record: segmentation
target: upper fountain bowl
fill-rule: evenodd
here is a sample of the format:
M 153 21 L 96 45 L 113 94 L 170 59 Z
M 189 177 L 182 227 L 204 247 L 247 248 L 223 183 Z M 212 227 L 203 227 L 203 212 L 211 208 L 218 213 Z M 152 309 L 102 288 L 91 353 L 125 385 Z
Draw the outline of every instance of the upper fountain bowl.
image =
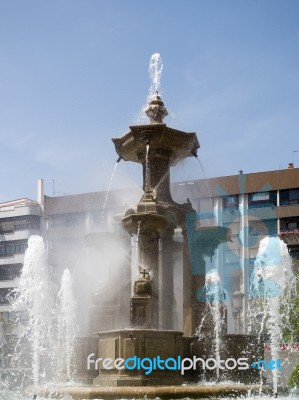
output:
M 153 158 L 165 159 L 170 166 L 174 165 L 185 158 L 194 156 L 199 148 L 199 144 L 195 133 L 188 133 L 167 127 L 166 124 L 150 124 L 146 125 L 130 126 L 130 132 L 126 134 L 121 138 L 113 138 L 112 140 L 115 146 L 117 154 L 125 161 L 130 161 L 144 164 L 146 156 L 146 144 L 149 144 L 150 149 L 149 154 L 150 158 L 155 157 Z

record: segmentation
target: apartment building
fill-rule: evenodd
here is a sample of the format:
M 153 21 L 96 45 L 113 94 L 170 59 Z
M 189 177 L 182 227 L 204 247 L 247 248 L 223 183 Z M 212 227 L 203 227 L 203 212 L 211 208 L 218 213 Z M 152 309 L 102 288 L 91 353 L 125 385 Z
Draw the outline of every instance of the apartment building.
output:
M 240 171 L 238 175 L 213 178 L 206 181 L 200 180 L 185 182 L 174 185 L 173 192 L 175 200 L 183 202 L 187 196 L 198 212 L 199 228 L 218 225 L 230 228 L 232 241 L 220 245 L 212 258 L 205 257 L 206 271 L 212 268 L 218 269 L 222 282 L 231 304 L 235 322 L 232 331 L 239 333 L 246 331 L 250 279 L 254 266 L 254 262 L 257 255 L 260 241 L 266 236 L 279 236 L 287 245 L 295 265 L 299 266 L 299 169 L 290 164 L 287 169 L 247 174 Z
M 11 317 L 10 312 L 10 306 L 8 301 L 8 297 L 12 290 L 16 286 L 24 261 L 24 254 L 27 247 L 27 241 L 31 235 L 40 234 L 42 210 L 40 204 L 36 201 L 24 198 L 0 204 L 0 315 L 4 326 L 9 325 L 9 321 Z

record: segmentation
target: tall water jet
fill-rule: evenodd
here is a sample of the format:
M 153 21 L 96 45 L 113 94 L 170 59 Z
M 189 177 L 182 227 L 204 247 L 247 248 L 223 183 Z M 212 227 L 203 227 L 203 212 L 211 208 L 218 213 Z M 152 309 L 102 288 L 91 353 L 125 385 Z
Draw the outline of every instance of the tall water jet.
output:
M 29 349 L 31 360 L 32 376 L 35 391 L 38 386 L 41 376 L 44 375 L 45 370 L 51 370 L 53 363 L 53 355 L 47 350 L 53 348 L 54 328 L 54 317 L 55 319 L 53 296 L 53 287 L 50 278 L 46 260 L 46 252 L 44 243 L 42 237 L 38 236 L 31 236 L 28 241 L 28 247 L 25 253 L 24 264 L 18 285 L 13 291 L 12 310 L 19 314 L 22 313 L 26 315 L 25 324 L 20 315 L 18 318 L 18 328 L 19 342 L 29 343 Z M 20 356 L 17 351 L 16 357 Z
M 213 204 L 212 197 L 208 181 L 205 171 L 204 167 L 200 159 L 197 154 L 198 153 L 194 153 L 194 157 L 195 157 L 199 165 L 204 178 L 205 184 L 207 189 L 207 193 L 209 198 L 209 200 L 211 204 L 211 212 L 213 209 Z
M 252 275 L 250 280 L 251 314 L 251 324 L 250 329 L 259 335 L 259 338 L 266 337 L 269 341 L 271 356 L 272 360 L 279 360 L 280 346 L 283 340 L 283 334 L 284 328 L 289 326 L 290 310 L 291 299 L 294 296 L 296 283 L 292 269 L 292 263 L 287 246 L 284 242 L 277 237 L 266 237 L 261 240 Z M 277 396 L 279 372 L 278 368 L 272 369 L 273 385 L 273 391 Z
M 61 281 L 61 286 L 57 296 L 58 298 L 58 365 L 59 373 L 63 376 L 65 372 L 67 382 L 71 381 L 74 373 L 74 345 L 76 336 L 78 332 L 77 321 L 77 312 L 76 303 L 73 291 L 73 286 L 72 277 L 70 272 L 67 268 L 63 274 Z
M 138 271 L 139 269 L 141 260 L 140 259 L 139 249 L 140 233 L 141 225 L 141 221 L 138 222 L 137 234 L 135 235 L 136 237 L 135 250 L 135 260 L 136 270 L 134 272 Z
M 0 320 L 0 389 L 2 385 L 2 370 L 4 366 L 4 359 L 5 355 L 4 351 L 7 344 L 7 339 L 6 341 L 5 333 L 2 320 Z
M 5 347 L 7 343 L 4 330 L 3 323 L 1 319 L 0 322 L 0 351 Z
M 154 94 L 159 93 L 161 85 L 161 77 L 163 69 L 163 65 L 161 57 L 159 53 L 155 53 L 151 56 L 149 68 L 149 73 L 151 81 L 151 84 L 149 92 L 149 100 Z
M 105 196 L 104 202 L 101 210 L 100 221 L 100 225 L 99 229 L 101 233 L 102 230 L 102 228 L 104 221 L 104 215 L 108 202 L 109 195 L 114 177 L 117 169 L 117 167 L 121 159 L 121 157 L 119 157 L 114 166 L 110 179 Z
M 212 334 L 211 336 L 212 344 L 212 351 L 217 364 L 216 365 L 216 377 L 219 381 L 220 354 L 221 348 L 221 338 L 223 333 L 223 329 L 225 325 L 225 309 L 224 304 L 225 298 L 219 274 L 216 269 L 211 269 L 206 275 L 204 288 L 199 290 L 198 297 L 200 301 L 204 301 L 206 304 L 206 311 L 202 318 L 200 325 L 196 332 L 200 340 L 203 334 L 203 326 L 206 325 Z

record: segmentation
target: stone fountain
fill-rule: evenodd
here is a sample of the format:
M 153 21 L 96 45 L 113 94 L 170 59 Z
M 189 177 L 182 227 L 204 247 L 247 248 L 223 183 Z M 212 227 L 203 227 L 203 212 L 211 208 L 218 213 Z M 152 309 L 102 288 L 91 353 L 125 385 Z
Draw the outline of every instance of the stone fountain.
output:
M 213 339 L 210 334 L 214 329 L 211 318 L 207 318 L 205 339 L 201 343 L 194 335 L 202 317 L 205 307 L 205 302 L 198 299 L 198 290 L 205 281 L 204 256 L 212 256 L 219 244 L 229 240 L 229 229 L 221 227 L 202 228 L 190 201 L 180 205 L 172 199 L 170 191 L 170 168 L 186 158 L 196 156 L 199 145 L 196 133 L 188 133 L 170 128 L 162 120 L 168 113 L 157 91 L 151 97 L 145 112 L 151 123 L 129 127 L 130 131 L 122 137 L 113 139 L 117 154 L 125 161 L 135 162 L 143 165 L 143 195 L 136 207 L 128 209 L 121 221 L 125 229 L 131 235 L 137 235 L 139 276 L 133 284 L 133 294 L 130 300 L 130 328 L 99 332 L 98 351 L 99 357 L 113 359 L 152 359 L 159 357 L 164 360 L 170 358 L 177 361 L 179 357 L 197 357 L 212 356 L 213 350 L 211 344 Z M 99 363 L 100 374 L 92 381 L 94 385 L 109 386 L 130 386 L 181 385 L 187 377 L 182 375 L 178 367 L 174 370 L 154 370 L 148 376 L 142 368 L 131 370 L 106 369 Z M 174 291 L 173 282 L 174 261 L 173 256 L 178 244 L 173 240 L 174 230 L 181 228 L 183 239 L 182 249 L 183 253 L 183 332 L 174 330 L 173 325 Z M 231 356 L 232 349 L 252 351 L 244 343 L 244 337 L 240 338 L 231 335 L 227 340 L 226 355 Z M 249 380 L 259 380 L 254 371 Z M 193 373 L 198 379 L 199 365 Z M 256 341 L 252 344 L 256 351 Z
M 171 357 L 176 358 L 182 354 L 183 349 L 182 332 L 173 330 L 173 262 L 172 255 L 176 244 L 173 240 L 174 230 L 180 226 L 185 236 L 185 215 L 194 211 L 190 203 L 179 205 L 172 200 L 170 192 L 170 167 L 187 157 L 193 156 L 197 151 L 199 144 L 195 133 L 187 133 L 169 128 L 163 123 L 163 119 L 167 114 L 167 110 L 157 92 L 152 98 L 145 111 L 150 120 L 150 124 L 146 125 L 131 126 L 129 132 L 119 139 L 113 139 L 117 154 L 124 160 L 143 164 L 143 185 L 144 193 L 136 208 L 127 210 L 122 222 L 128 233 L 132 235 L 138 235 L 138 255 L 140 275 L 134 283 L 134 293 L 130 301 L 130 320 L 132 329 L 104 332 L 99 333 L 99 353 L 111 358 L 130 358 L 136 356 L 140 358 L 153 358 L 159 356 L 163 359 Z M 130 385 L 138 386 L 151 385 L 166 385 L 183 383 L 179 371 L 164 371 L 154 372 L 147 377 L 142 371 L 129 371 L 125 370 L 112 372 L 102 369 L 100 375 L 95 379 L 95 383 L 109 386 Z M 190 324 L 190 301 L 186 306 L 184 312 L 184 326 Z M 184 285 L 190 287 L 190 273 L 185 272 L 184 277 Z M 184 270 L 189 271 L 189 264 L 185 262 Z
M 245 374 L 231 373 L 223 377 L 240 381 L 244 386 L 180 386 L 185 382 L 194 379 L 197 383 L 202 372 L 199 365 L 188 374 L 182 375 L 179 366 L 179 360 L 196 357 L 207 358 L 213 356 L 212 333 L 215 328 L 210 315 L 206 319 L 204 339 L 200 340 L 195 334 L 205 311 L 205 300 L 198 297 L 199 289 L 204 286 L 206 277 L 204 256 L 212 257 L 219 244 L 231 239 L 228 228 L 218 227 L 202 227 L 190 200 L 183 204 L 176 203 L 172 198 L 170 190 L 170 168 L 188 157 L 197 157 L 197 152 L 200 147 L 195 133 L 188 133 L 168 127 L 162 120 L 168 114 L 160 95 L 157 91 L 152 93 L 145 111 L 150 121 L 146 124 L 131 126 L 129 132 L 120 138 L 112 139 L 118 156 L 125 161 L 140 163 L 143 167 L 143 195 L 135 208 L 128 209 L 122 217 L 122 224 L 129 235 L 137 237 L 138 267 L 139 275 L 133 283 L 133 292 L 129 300 L 127 287 L 124 303 L 130 303 L 120 309 L 130 311 L 130 327 L 102 330 L 95 336 L 80 339 L 78 348 L 77 380 L 90 386 L 57 388 L 52 392 L 58 396 L 67 393 L 77 398 L 113 398 L 120 396 L 129 398 L 142 396 L 172 398 L 177 397 L 218 397 L 237 393 L 246 394 L 248 389 L 257 389 L 254 385 L 245 385 L 259 382 L 260 376 L 259 371 L 253 370 Z M 226 335 L 225 323 L 222 329 L 223 345 L 220 356 L 227 358 L 244 354 L 251 360 L 253 353 L 259 358 L 262 354 L 255 338 L 244 335 Z M 98 362 L 98 370 L 86 371 L 86 362 L 91 352 L 97 358 L 116 360 L 121 359 L 130 359 L 134 365 L 135 360 L 172 359 L 171 369 L 154 368 L 148 375 L 146 368 L 116 368 L 116 364 L 110 363 L 108 368 L 102 362 Z M 174 253 L 179 250 L 183 253 L 182 272 L 183 301 L 182 331 L 175 330 L 173 321 L 174 307 Z M 174 232 L 179 229 L 182 235 L 182 244 L 178 244 L 174 239 Z M 96 247 L 99 240 L 93 235 L 86 239 Z M 49 389 L 41 390 L 40 394 L 49 394 Z M 220 308 L 225 316 L 225 306 L 221 303 Z M 100 301 L 100 294 L 94 296 Z M 214 379 L 215 375 L 211 374 L 210 378 Z

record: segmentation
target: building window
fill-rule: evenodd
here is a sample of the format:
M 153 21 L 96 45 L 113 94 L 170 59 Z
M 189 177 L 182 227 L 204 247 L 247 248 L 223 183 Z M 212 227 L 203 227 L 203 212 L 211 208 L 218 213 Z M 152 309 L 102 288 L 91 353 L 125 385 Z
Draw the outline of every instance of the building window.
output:
M 275 191 L 264 191 L 266 192 L 250 193 L 248 196 L 248 208 L 254 208 L 267 207 L 276 206 L 277 204 L 277 192 Z
M 251 237 L 266 236 L 270 236 L 277 235 L 277 220 L 275 219 L 271 219 L 267 220 L 249 220 L 248 223 L 248 236 Z
M 14 221 L 12 220 L 2 220 L 0 223 L 0 233 L 12 233 L 14 230 Z
M 5 305 L 10 303 L 9 298 L 13 297 L 13 292 L 12 294 L 13 288 L 0 288 L 0 305 Z
M 15 254 L 23 254 L 25 251 L 27 247 L 27 241 L 10 241 L 12 242 L 6 241 L 8 242 L 1 242 L 0 245 L 0 257 L 12 256 Z
M 5 218 L 1 219 L 0 224 L 0 233 L 12 233 L 17 230 L 32 229 L 39 229 L 40 227 L 40 218 L 36 216 L 29 216 L 25 217 L 7 218 Z
M 290 248 L 289 253 L 293 260 L 299 260 L 299 247 L 293 247 L 295 248 Z
M 281 206 L 288 205 L 295 205 L 299 204 L 299 189 L 297 188 L 295 189 L 281 190 L 280 193 L 280 204 Z
M 23 217 L 22 217 L 15 219 L 14 223 L 15 227 L 15 230 L 34 229 L 39 229 L 40 227 L 40 218 L 35 216 L 29 216 L 25 218 Z
M 285 232 L 297 230 L 299 229 L 299 218 L 297 217 L 291 217 L 287 218 L 282 218 L 280 221 L 280 230 L 281 232 Z
M 0 281 L 11 280 L 18 278 L 20 276 L 22 268 L 22 264 L 10 264 L 8 265 L 4 265 L 0 266 Z
M 226 209 L 238 209 L 239 207 L 239 195 L 229 195 L 231 196 L 227 196 L 223 197 L 223 208 Z

